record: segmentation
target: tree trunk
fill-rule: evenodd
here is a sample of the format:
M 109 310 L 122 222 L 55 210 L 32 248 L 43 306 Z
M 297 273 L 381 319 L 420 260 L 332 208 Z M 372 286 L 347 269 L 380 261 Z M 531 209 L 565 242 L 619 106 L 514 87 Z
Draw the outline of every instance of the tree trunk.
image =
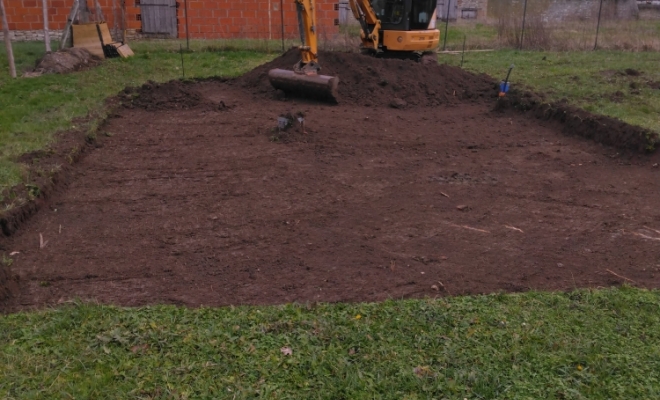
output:
M 44 40 L 45 44 L 46 52 L 52 52 L 49 30 L 48 11 L 48 7 L 47 0 L 42 0 L 43 15 L 44 25 Z
M 13 50 L 11 42 L 10 36 L 4 3 L 4 1 L 0 0 L 0 12 L 2 19 L 4 38 L 11 77 L 16 79 L 16 70 L 14 61 Z

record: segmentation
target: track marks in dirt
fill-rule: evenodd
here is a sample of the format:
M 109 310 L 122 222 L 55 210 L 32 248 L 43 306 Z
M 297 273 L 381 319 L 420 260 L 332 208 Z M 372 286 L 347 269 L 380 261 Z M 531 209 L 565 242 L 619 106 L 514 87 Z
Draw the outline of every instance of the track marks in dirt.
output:
M 193 87 L 204 103 L 231 100 L 237 105 L 230 110 L 210 111 L 203 106 L 180 110 L 125 110 L 105 127 L 114 136 L 80 163 L 67 191 L 58 195 L 6 245 L 21 252 L 12 268 L 21 276 L 21 292 L 10 307 L 21 308 L 79 297 L 126 305 L 161 303 L 196 305 L 257 304 L 297 301 L 371 301 L 396 298 L 536 289 L 567 289 L 579 286 L 602 286 L 616 283 L 607 268 L 650 288 L 660 284 L 657 255 L 660 243 L 628 232 L 652 235 L 650 229 L 660 229 L 657 171 L 644 158 L 624 160 L 607 156 L 612 151 L 587 141 L 560 135 L 556 126 L 511 113 L 494 113 L 489 103 L 470 103 L 461 106 L 399 110 L 257 100 L 237 87 L 220 82 L 204 82 Z M 269 141 L 278 114 L 304 111 L 308 133 L 287 144 Z M 38 233 L 43 233 L 49 245 L 38 250 Z

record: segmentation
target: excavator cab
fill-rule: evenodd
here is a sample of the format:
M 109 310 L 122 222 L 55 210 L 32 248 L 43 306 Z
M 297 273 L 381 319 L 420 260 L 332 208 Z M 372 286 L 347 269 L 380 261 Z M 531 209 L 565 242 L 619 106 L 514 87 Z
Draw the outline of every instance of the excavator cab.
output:
M 436 15 L 437 0 L 350 0 L 351 10 L 362 26 L 362 48 L 368 52 L 380 55 L 407 58 L 413 58 L 417 55 L 435 50 L 438 46 L 440 39 L 440 32 L 436 28 L 437 13 Z

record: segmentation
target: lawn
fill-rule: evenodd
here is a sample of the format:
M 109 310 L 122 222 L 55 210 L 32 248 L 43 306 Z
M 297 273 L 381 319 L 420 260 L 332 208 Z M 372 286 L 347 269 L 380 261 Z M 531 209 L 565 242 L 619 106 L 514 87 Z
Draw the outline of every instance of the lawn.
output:
M 434 399 L 645 399 L 660 398 L 660 292 L 628 288 L 592 291 L 582 290 L 569 293 L 534 293 L 397 301 L 374 304 L 322 304 L 188 309 L 174 306 L 158 306 L 133 309 L 85 304 L 70 304 L 51 310 L 0 316 L 0 398 L 213 398 Z
M 501 80 L 506 76 L 507 70 L 511 64 L 515 65 L 511 78 L 512 87 L 523 87 L 546 95 L 548 100 L 553 101 L 565 99 L 570 103 L 594 113 L 618 118 L 626 122 L 660 132 L 660 52 L 633 52 L 611 51 L 581 52 L 562 52 L 520 51 L 503 49 L 490 52 L 471 52 L 464 55 L 463 68 L 479 73 L 486 73 Z M 439 58 L 441 62 L 453 65 L 461 65 L 461 54 L 440 54 Z

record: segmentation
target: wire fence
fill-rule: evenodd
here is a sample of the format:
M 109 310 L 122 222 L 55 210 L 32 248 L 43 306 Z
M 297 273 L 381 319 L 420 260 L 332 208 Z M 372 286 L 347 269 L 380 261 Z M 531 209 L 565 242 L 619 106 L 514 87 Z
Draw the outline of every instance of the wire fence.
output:
M 554 0 L 438 0 L 436 27 L 441 31 L 440 51 L 453 51 L 504 48 L 535 50 L 576 51 L 600 49 L 610 49 L 640 51 L 660 51 L 660 0 L 584 0 L 576 1 Z M 295 3 L 289 0 L 248 0 L 236 3 L 201 0 L 93 0 L 98 7 L 91 6 L 89 11 L 92 21 L 103 19 L 107 21 L 116 40 L 125 37 L 129 39 L 173 39 L 186 40 L 185 48 L 190 48 L 190 41 L 202 41 L 197 47 L 239 48 L 281 52 L 301 42 Z M 317 34 L 321 49 L 357 51 L 360 44 L 360 27 L 352 14 L 347 0 L 317 0 Z M 36 9 L 29 13 L 34 21 L 27 25 L 16 22 L 21 18 L 17 2 L 15 15 L 10 15 L 10 27 L 17 28 L 12 37 L 27 40 L 41 39 L 37 32 L 43 25 Z M 58 38 L 69 11 L 66 7 L 49 11 L 53 38 Z

